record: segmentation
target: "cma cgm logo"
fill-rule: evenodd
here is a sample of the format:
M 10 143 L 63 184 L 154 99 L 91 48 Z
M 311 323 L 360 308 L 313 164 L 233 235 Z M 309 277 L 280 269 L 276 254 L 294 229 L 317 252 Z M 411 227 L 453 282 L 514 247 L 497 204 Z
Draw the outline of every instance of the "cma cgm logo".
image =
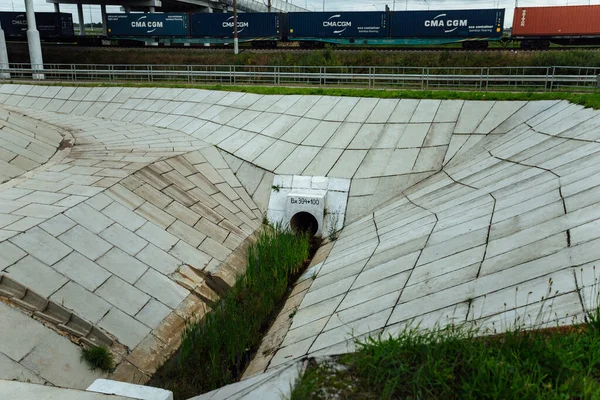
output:
M 19 14 L 21 15 L 17 15 L 12 21 L 12 25 L 20 26 L 23 28 L 20 30 L 26 30 L 27 28 L 27 21 L 24 14 Z
M 234 17 L 232 16 L 222 23 L 222 27 L 225 28 L 234 28 L 234 23 L 233 21 Z M 238 33 L 242 32 L 244 29 L 249 27 L 249 22 L 245 21 L 239 21 L 237 22 L 238 28 Z
M 324 27 L 344 28 L 340 30 L 334 30 L 333 34 L 340 34 L 346 30 L 347 28 L 352 26 L 352 23 L 349 21 L 344 21 L 338 20 L 342 16 L 339 14 L 331 16 L 327 21 L 322 22 Z
M 450 29 L 444 29 L 444 33 L 449 33 L 454 31 L 460 27 L 468 27 L 468 20 L 445 20 L 442 18 L 447 16 L 447 14 L 441 14 L 433 18 L 432 20 L 428 20 L 424 22 L 425 27 L 433 27 L 452 28 Z
M 130 25 L 134 28 L 145 28 L 147 29 L 147 33 L 151 33 L 155 31 L 159 28 L 163 28 L 163 22 L 161 21 L 147 21 L 147 16 L 142 16 L 144 17 L 140 17 L 137 21 L 132 21 Z

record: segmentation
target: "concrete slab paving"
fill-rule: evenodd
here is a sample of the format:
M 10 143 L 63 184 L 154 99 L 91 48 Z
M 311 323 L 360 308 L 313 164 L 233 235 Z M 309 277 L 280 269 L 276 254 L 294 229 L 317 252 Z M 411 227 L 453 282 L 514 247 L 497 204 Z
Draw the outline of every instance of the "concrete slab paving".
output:
M 64 304 L 117 338 L 132 350 L 169 319 L 169 315 L 191 292 L 177 276 L 183 263 L 217 272 L 220 264 L 261 223 L 259 218 L 268 205 L 274 174 L 350 178 L 346 225 L 310 285 L 303 281 L 305 295 L 278 350 L 273 352 L 270 368 L 310 354 L 330 354 L 351 349 L 350 336 L 394 332 L 415 318 L 432 327 L 436 321 L 474 320 L 489 329 L 500 318 L 514 318 L 525 305 L 521 299 L 508 311 L 497 307 L 517 287 L 530 287 L 538 298 L 550 273 L 557 280 L 554 304 L 559 312 L 584 313 L 574 302 L 582 286 L 575 282 L 572 265 L 588 266 L 599 258 L 596 230 L 600 217 L 596 211 L 600 144 L 573 139 L 592 135 L 598 123 L 597 112 L 562 102 L 488 102 L 424 100 L 390 100 L 309 96 L 265 96 L 184 89 L 54 88 L 0 85 L 0 93 L 9 94 L 0 109 L 0 161 L 11 164 L 10 187 L 0 187 L 0 268 L 20 282 L 52 299 L 64 298 Z M 45 131 L 34 127 L 41 119 L 53 133 L 34 142 L 12 131 Z M 54 150 L 70 134 L 74 144 L 67 158 L 53 162 Z M 496 292 L 487 312 L 483 299 Z M 17 169 L 32 168 L 23 176 Z

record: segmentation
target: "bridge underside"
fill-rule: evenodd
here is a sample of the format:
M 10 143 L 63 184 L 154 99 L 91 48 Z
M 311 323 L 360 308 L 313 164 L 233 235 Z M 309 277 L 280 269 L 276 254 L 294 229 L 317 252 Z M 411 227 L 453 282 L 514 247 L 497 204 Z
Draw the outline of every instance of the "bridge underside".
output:
M 122 1 L 114 0 L 45 0 L 49 3 L 58 4 L 85 4 L 111 6 L 117 5 L 122 7 L 127 11 L 142 11 L 147 12 L 153 10 L 159 12 L 222 12 L 231 11 L 233 7 L 233 0 L 126 0 Z M 265 2 L 257 0 L 238 0 L 238 10 L 244 12 L 268 12 L 268 7 Z M 272 0 L 271 12 L 290 11 L 307 11 L 306 9 L 297 6 L 286 0 Z

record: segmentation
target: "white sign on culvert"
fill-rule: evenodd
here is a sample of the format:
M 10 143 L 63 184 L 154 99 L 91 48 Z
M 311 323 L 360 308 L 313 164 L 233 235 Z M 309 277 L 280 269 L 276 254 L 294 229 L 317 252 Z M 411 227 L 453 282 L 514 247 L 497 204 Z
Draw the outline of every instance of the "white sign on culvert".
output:
M 324 177 L 280 175 L 274 178 L 267 215 L 270 222 L 275 223 L 280 223 L 296 228 L 305 229 L 316 235 L 327 236 L 343 228 L 350 184 L 350 180 Z

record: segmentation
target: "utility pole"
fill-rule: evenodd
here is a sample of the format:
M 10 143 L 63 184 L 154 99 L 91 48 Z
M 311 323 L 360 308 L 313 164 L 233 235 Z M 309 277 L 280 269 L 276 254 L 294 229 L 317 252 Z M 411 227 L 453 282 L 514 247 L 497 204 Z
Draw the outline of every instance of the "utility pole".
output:
M 233 9 L 234 19 L 234 53 L 236 56 L 239 52 L 239 48 L 238 27 L 238 21 L 237 4 L 237 0 L 233 0 L 233 5 L 234 11 Z
M 272 0 L 268 0 L 268 12 L 271 13 L 272 9 Z

